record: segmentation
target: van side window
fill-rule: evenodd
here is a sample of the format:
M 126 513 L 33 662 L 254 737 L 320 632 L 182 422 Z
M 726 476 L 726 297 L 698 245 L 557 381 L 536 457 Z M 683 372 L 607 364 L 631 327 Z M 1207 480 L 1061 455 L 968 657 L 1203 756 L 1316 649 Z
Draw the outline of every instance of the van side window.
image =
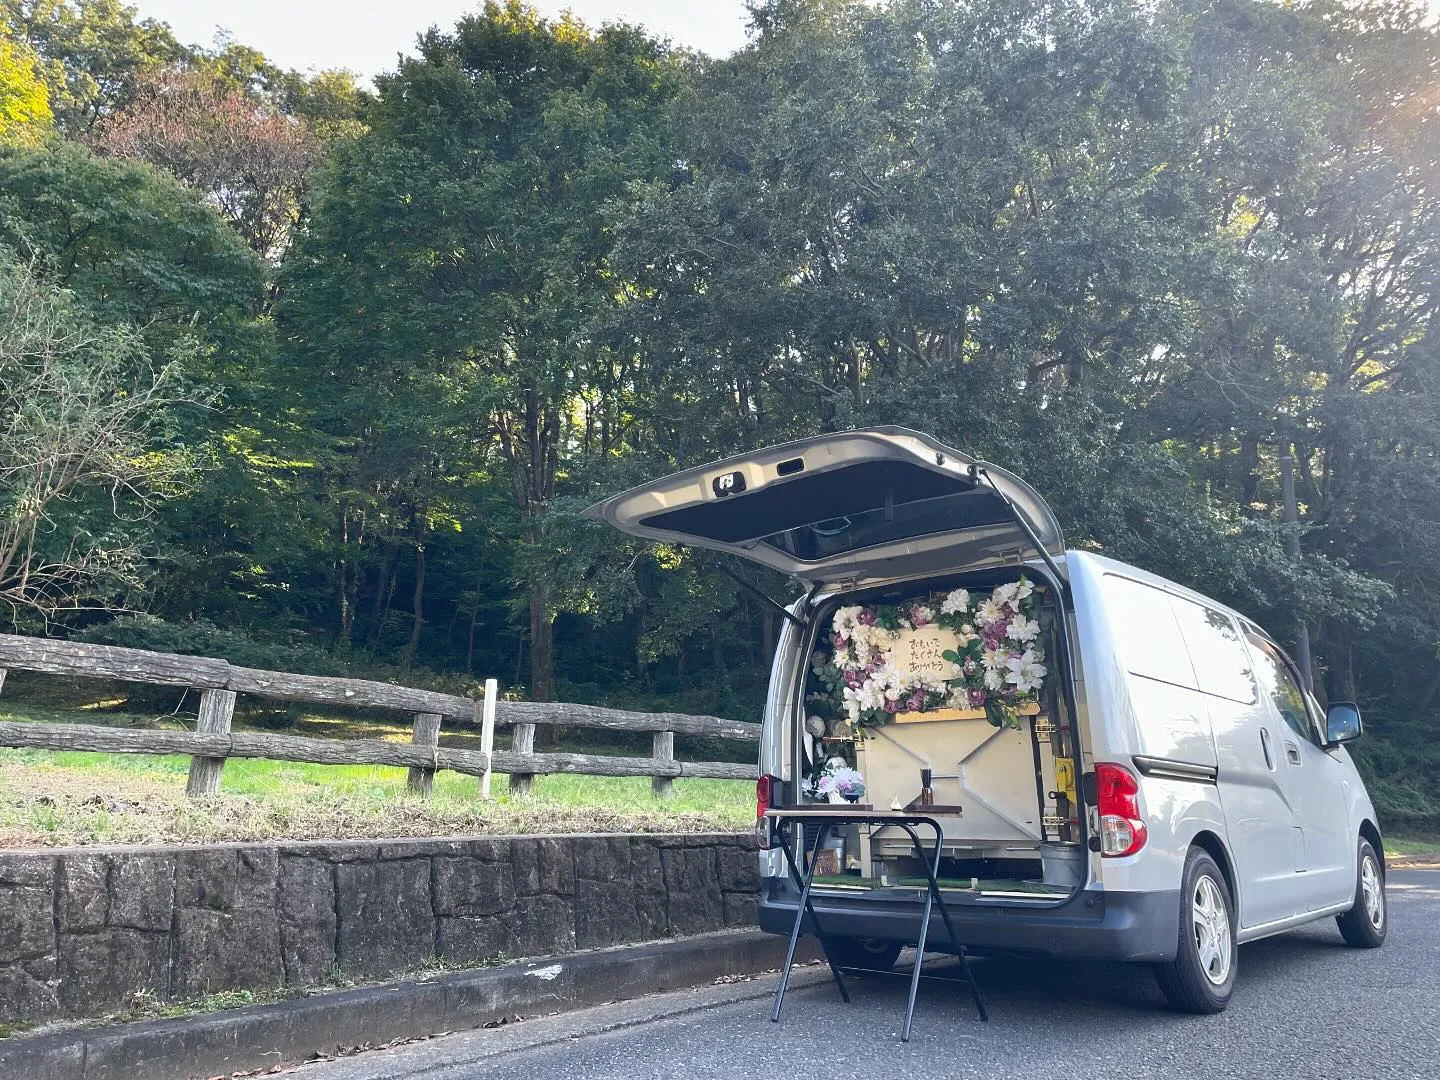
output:
M 1257 672 L 1263 692 L 1273 703 L 1287 725 L 1296 735 L 1318 744 L 1317 736 L 1306 706 L 1305 697 L 1288 663 L 1271 643 L 1247 630 L 1246 637 L 1256 658 Z
M 1233 621 L 1225 614 L 1183 598 L 1171 597 L 1175 614 L 1188 647 L 1199 690 L 1244 704 L 1253 704 L 1257 699 L 1257 687 L 1249 654 Z
M 1162 590 L 1116 575 L 1106 575 L 1105 582 L 1108 602 L 1115 616 L 1114 630 L 1117 636 L 1122 661 L 1131 674 L 1191 689 L 1196 689 L 1195 676 L 1181 631 L 1172 610 L 1169 595 Z

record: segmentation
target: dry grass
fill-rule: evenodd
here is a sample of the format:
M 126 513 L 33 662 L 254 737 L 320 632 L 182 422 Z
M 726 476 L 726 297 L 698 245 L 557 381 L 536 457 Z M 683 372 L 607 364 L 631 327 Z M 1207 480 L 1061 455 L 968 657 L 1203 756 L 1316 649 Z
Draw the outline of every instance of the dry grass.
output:
M 236 759 L 227 763 L 219 795 L 197 800 L 184 796 L 188 757 L 0 749 L 0 848 L 30 848 L 42 846 L 409 837 L 485 833 L 662 832 L 735 831 L 753 824 L 753 785 L 744 781 L 676 780 L 672 796 L 662 801 L 652 794 L 648 777 L 611 778 L 559 775 L 537 778 L 530 797 L 511 797 L 506 776 L 495 776 L 491 801 L 479 800 L 477 779 L 444 772 L 436 775 L 432 797 L 424 801 L 406 791 L 406 770 L 374 766 L 332 766 Z M 22 707 L 9 703 L 0 712 L 0 719 L 153 725 L 154 717 Z M 396 723 L 305 716 L 296 730 L 408 740 L 409 731 Z

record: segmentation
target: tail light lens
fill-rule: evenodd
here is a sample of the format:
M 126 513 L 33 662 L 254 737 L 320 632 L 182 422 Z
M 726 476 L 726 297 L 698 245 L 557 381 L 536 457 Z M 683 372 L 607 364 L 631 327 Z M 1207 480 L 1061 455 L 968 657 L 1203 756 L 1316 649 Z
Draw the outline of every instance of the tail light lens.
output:
M 1138 782 L 1133 774 L 1123 766 L 1111 763 L 1100 763 L 1096 765 L 1097 805 L 1101 829 L 1101 853 L 1107 857 L 1129 856 L 1140 850 L 1146 842 L 1147 830 L 1140 813 Z
M 764 816 L 771 806 L 774 778 L 763 774 L 757 781 L 756 788 L 757 809 L 756 814 L 756 834 L 758 846 L 761 850 L 768 850 L 772 847 L 770 823 Z

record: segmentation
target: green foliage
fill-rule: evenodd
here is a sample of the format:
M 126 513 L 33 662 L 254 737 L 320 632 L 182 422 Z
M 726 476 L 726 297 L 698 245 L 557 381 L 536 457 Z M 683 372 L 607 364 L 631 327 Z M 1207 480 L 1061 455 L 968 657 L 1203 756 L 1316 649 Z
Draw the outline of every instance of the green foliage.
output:
M 12 40 L 0 33 L 0 143 L 32 143 L 48 131 L 53 120 L 47 87 L 37 72 L 37 58 L 22 44 Z
M 1355 751 L 1388 814 L 1412 822 L 1433 815 L 1440 765 L 1426 750 L 1440 704 L 1440 199 L 1434 102 L 1440 34 L 1409 1 L 1147 5 L 1131 1 L 765 0 L 754 5 L 752 44 L 723 61 L 672 53 L 636 29 L 547 20 L 519 3 L 492 4 L 425 38 L 369 96 L 344 72 L 301 77 L 232 40 L 192 50 L 112 0 L 12 0 L 1 9 L 13 38 L 37 54 L 59 131 L 172 171 L 98 158 L 72 143 L 0 150 L 0 236 L 95 324 L 132 335 L 159 365 L 184 356 L 186 377 L 223 405 L 177 412 L 167 449 L 203 466 L 203 478 L 151 523 L 157 570 L 143 600 L 164 624 L 117 624 L 105 632 L 200 649 L 316 649 L 289 664 L 454 671 L 457 682 L 491 673 L 534 694 L 755 717 L 778 618 L 718 573 L 714 555 L 638 544 L 577 519 L 586 503 L 659 473 L 789 438 L 871 422 L 904 423 L 1018 471 L 1051 501 L 1070 539 L 1183 581 L 1251 613 L 1283 637 L 1308 624 L 1324 691 L 1363 703 L 1371 737 Z M 176 140 L 145 92 L 205 83 L 238 119 L 283 136 L 311 129 L 304 160 L 282 154 L 286 139 L 244 142 L 202 101 Z M 1294 457 L 1302 557 L 1287 556 L 1279 464 Z M 777 598 L 796 587 L 748 564 L 736 572 Z M 263 213 L 215 215 L 238 192 Z

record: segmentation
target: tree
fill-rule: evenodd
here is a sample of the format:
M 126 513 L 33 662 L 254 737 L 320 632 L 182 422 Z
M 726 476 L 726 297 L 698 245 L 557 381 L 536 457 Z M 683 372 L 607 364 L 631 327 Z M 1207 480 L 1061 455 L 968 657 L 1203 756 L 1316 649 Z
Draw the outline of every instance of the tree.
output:
M 0 414 L 6 418 L 0 433 L 0 597 L 14 625 L 43 625 L 62 613 L 124 605 L 142 584 L 146 541 L 159 502 L 178 493 L 194 472 L 187 455 L 170 443 L 169 415 L 183 399 L 177 361 L 154 366 L 141 334 L 131 327 L 97 324 L 73 296 L 38 276 L 35 262 L 22 262 L 7 252 L 0 261 Z
M 138 76 L 145 72 L 181 60 L 186 53 L 165 24 L 153 19 L 138 19 L 136 9 L 117 0 L 0 0 L 0 21 L 12 37 L 27 44 L 41 59 L 44 79 L 48 82 L 50 103 L 60 130 L 69 135 L 83 134 L 100 117 L 129 100 Z
M 462 20 L 451 35 L 431 31 L 395 76 L 383 78 L 369 133 L 338 151 L 288 279 L 295 294 L 281 320 L 309 377 L 339 377 L 370 400 L 346 426 L 367 439 L 421 425 L 436 434 L 418 436 L 435 460 L 454 461 L 454 444 L 439 433 L 459 432 L 478 463 L 494 452 L 504 467 L 520 524 L 519 548 L 546 546 L 546 510 L 560 491 L 567 450 L 595 362 L 606 352 L 602 319 L 617 293 L 606 264 L 610 243 L 601 210 L 631 182 L 670 165 L 650 129 L 677 84 L 676 68 L 659 45 L 632 28 L 608 27 L 594 33 L 569 18 L 552 24 L 515 2 Z M 527 585 L 531 694 L 545 699 L 553 690 L 551 582 L 524 574 Z M 419 455 L 407 455 L 415 509 L 414 551 L 422 556 L 428 499 L 412 482 L 434 472 Z M 371 461 L 384 457 L 381 444 L 370 442 Z
M 0 143 L 32 143 L 51 127 L 53 117 L 50 109 L 48 90 L 38 75 L 36 58 L 25 46 L 0 34 Z
M 302 212 L 310 179 L 319 151 L 319 143 L 306 121 L 289 116 L 215 77 L 196 70 L 168 69 L 138 76 L 129 101 L 96 124 L 91 142 L 106 155 L 140 160 L 158 166 L 200 191 L 258 255 L 274 263 L 284 251 Z

